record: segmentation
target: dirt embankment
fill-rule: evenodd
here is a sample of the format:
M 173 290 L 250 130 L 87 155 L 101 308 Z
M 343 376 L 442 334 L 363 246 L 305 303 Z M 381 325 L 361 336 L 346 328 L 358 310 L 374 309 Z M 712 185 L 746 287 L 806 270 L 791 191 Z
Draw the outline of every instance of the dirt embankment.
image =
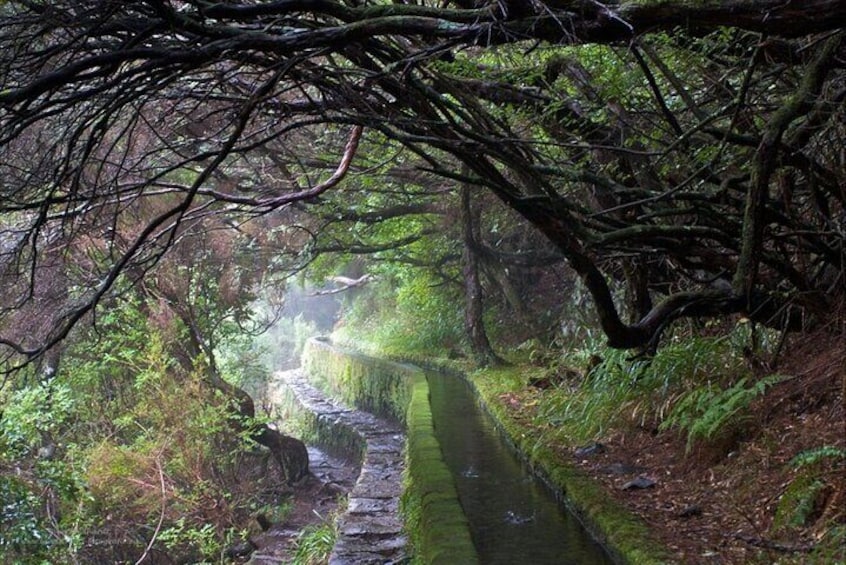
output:
M 846 460 L 842 455 L 846 445 L 846 343 L 842 334 L 820 333 L 792 343 L 776 372 L 788 377 L 757 400 L 743 436 L 730 438 L 731 444 L 686 452 L 686 441 L 675 433 L 636 428 L 613 436 L 602 453 L 572 459 L 606 487 L 610 496 L 641 517 L 682 563 L 833 563 L 846 561 L 846 549 L 842 545 L 846 535 Z M 656 482 L 654 486 L 643 489 L 620 489 L 632 477 L 616 471 L 624 467 Z M 828 446 L 833 456 L 822 456 L 821 447 Z

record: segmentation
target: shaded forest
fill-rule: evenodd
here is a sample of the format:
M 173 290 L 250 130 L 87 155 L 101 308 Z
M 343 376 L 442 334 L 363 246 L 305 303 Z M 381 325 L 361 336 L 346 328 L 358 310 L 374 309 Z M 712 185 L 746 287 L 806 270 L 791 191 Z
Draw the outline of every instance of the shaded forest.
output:
M 803 341 L 832 344 L 819 357 L 843 344 L 846 240 L 846 1 L 699 1 L 390 1 L 11 0 L 0 3 L 0 430 L 0 484 L 5 516 L 0 524 L 0 553 L 84 562 L 120 545 L 130 561 L 161 551 L 218 555 L 308 471 L 304 444 L 269 424 L 260 394 L 273 366 L 267 351 L 281 348 L 295 356 L 303 337 L 318 329 L 379 344 L 386 350 L 458 358 L 484 368 L 526 363 L 540 370 L 513 400 L 521 406 L 548 390 L 537 417 L 548 423 L 570 418 L 570 398 L 603 399 L 605 409 L 629 400 L 643 428 L 681 431 L 691 451 L 703 437 L 725 457 L 738 443 L 715 432 L 747 408 L 780 381 L 780 370 Z M 796 524 L 822 535 L 843 524 L 843 490 L 830 485 L 843 463 L 843 444 L 800 447 L 818 457 L 798 502 L 815 508 Z M 818 390 L 820 403 L 833 402 L 844 376 L 833 363 Z M 581 411 L 585 441 L 602 433 L 603 415 Z M 332 303 L 322 315 L 303 295 Z

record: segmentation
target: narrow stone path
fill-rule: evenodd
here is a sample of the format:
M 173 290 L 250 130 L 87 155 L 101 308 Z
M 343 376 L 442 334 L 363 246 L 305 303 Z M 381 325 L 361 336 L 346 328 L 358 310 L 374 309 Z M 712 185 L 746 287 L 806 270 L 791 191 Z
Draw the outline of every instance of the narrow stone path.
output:
M 338 405 L 310 384 L 301 369 L 277 373 L 280 382 L 276 386 L 287 386 L 302 405 L 320 418 L 337 425 L 346 426 L 354 431 L 365 440 L 366 452 L 360 474 L 349 495 L 347 511 L 339 518 L 339 536 L 330 559 L 330 565 L 387 565 L 405 561 L 407 541 L 399 514 L 399 501 L 402 485 L 404 435 L 400 426 L 368 413 Z
M 299 492 L 293 499 L 294 508 L 289 516 L 283 523 L 273 524 L 267 531 L 250 538 L 256 548 L 249 560 L 248 565 L 279 565 L 292 563 L 296 552 L 296 544 L 300 532 L 309 525 L 319 524 L 321 519 L 330 520 L 338 505 L 337 499 L 346 495 L 352 490 L 359 472 L 358 464 L 333 456 L 314 446 L 308 446 L 311 476 L 306 480 L 306 484 L 297 486 Z

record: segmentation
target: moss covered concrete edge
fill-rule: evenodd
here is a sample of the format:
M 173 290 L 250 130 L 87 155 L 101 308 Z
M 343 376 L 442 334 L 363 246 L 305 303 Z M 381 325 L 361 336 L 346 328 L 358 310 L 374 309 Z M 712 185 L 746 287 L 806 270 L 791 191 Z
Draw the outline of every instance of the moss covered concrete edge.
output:
M 402 509 L 416 553 L 415 560 L 427 564 L 474 564 L 480 562 L 471 537 L 469 523 L 460 504 L 454 480 L 443 459 L 441 450 L 435 434 L 430 406 L 428 384 L 421 374 L 414 379 L 412 395 L 407 414 L 406 479 L 402 503 Z
M 322 338 L 313 338 L 306 342 L 302 356 L 302 367 L 312 384 L 329 396 L 339 399 L 348 405 L 399 422 L 404 423 L 411 395 L 412 380 L 414 376 L 420 374 L 420 369 L 413 366 L 368 356 L 357 352 L 339 347 Z
M 363 463 L 366 453 L 366 441 L 357 431 L 333 418 L 328 418 L 315 413 L 302 404 L 296 394 L 286 385 L 277 388 L 273 400 L 273 410 L 272 417 L 284 431 L 297 437 L 306 444 L 317 445 L 329 453 L 340 457 L 351 458 L 359 465 Z

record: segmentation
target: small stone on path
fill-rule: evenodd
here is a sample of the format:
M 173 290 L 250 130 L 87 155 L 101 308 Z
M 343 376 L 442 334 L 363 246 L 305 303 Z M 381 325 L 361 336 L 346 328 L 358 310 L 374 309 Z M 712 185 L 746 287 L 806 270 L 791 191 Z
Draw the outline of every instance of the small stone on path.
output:
M 580 447 L 574 450 L 574 455 L 577 457 L 586 457 L 604 453 L 607 451 L 606 447 L 602 444 L 598 442 L 591 442 L 590 444 Z
M 656 484 L 655 480 L 644 476 L 640 476 L 630 481 L 629 481 L 622 485 L 621 490 L 645 489 L 654 487 Z

